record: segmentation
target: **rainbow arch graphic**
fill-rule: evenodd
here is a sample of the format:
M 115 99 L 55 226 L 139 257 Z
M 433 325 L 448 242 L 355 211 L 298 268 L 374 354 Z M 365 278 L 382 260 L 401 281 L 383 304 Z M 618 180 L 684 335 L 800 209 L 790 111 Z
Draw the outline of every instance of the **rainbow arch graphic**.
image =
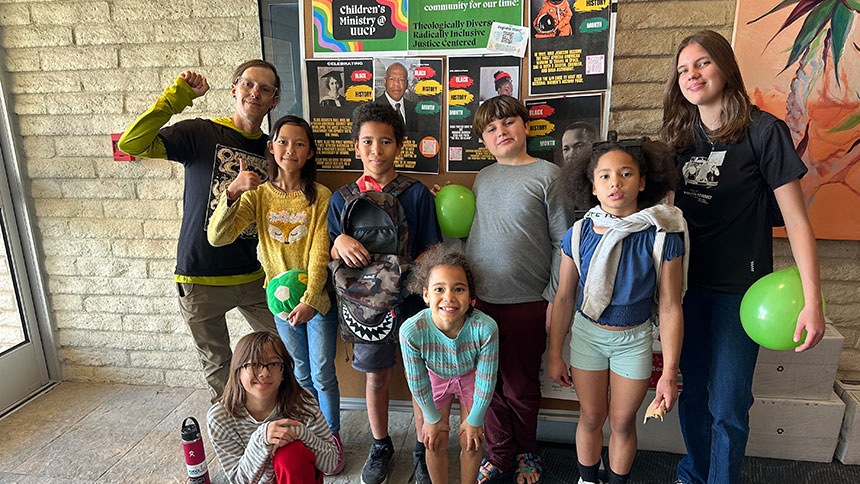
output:
M 334 38 L 332 30 L 333 17 L 332 0 L 313 0 L 313 13 L 312 17 L 316 34 L 316 41 L 320 48 L 334 52 L 364 52 L 364 42 L 358 41 L 339 41 Z M 406 32 L 408 24 L 408 0 L 376 0 L 378 4 L 385 5 L 391 8 L 393 13 L 391 21 L 395 29 Z

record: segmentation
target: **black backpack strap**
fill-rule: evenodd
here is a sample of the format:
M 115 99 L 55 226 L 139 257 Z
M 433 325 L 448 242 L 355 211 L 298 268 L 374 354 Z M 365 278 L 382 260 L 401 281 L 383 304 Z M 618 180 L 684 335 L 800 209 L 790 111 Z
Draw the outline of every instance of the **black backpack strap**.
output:
M 383 192 L 388 193 L 397 198 L 411 186 L 416 183 L 418 183 L 418 180 L 402 174 L 398 174 L 394 179 L 383 187 Z
M 342 233 L 346 233 L 348 213 L 349 211 L 349 203 L 351 199 L 360 194 L 360 190 L 356 182 L 352 182 L 340 187 L 337 191 L 344 199 L 345 203 L 340 215 L 341 231 Z

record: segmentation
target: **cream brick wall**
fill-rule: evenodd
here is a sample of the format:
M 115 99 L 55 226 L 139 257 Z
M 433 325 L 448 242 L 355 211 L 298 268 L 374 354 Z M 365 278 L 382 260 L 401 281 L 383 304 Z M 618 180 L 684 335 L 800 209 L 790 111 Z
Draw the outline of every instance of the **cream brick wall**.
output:
M 190 339 L 178 313 L 172 276 L 180 220 L 183 176 L 181 166 L 162 160 L 112 161 L 109 134 L 121 131 L 138 115 L 150 106 L 159 94 L 181 72 L 189 68 L 207 75 L 213 90 L 179 118 L 216 117 L 231 113 L 228 76 L 237 63 L 260 55 L 256 0 L 166 0 L 136 1 L 102 1 L 0 2 L 0 33 L 22 147 L 46 270 L 48 293 L 66 379 L 201 386 L 203 382 Z M 14 339 L 14 321 L 0 308 L 0 342 Z M 244 333 L 249 329 L 243 319 L 232 313 L 229 318 L 232 331 Z
M 0 35 L 30 186 L 48 278 L 48 292 L 66 379 L 185 385 L 202 385 L 190 338 L 178 314 L 172 279 L 176 240 L 181 211 L 182 169 L 164 160 L 112 161 L 108 134 L 122 131 L 184 69 L 195 69 L 208 77 L 213 90 L 178 119 L 196 116 L 213 117 L 231 113 L 227 79 L 232 68 L 243 60 L 260 55 L 256 0 L 0 1 Z M 662 85 L 671 68 L 673 48 L 682 37 L 701 28 L 713 28 L 730 37 L 736 0 L 670 1 L 620 1 L 611 120 L 609 125 L 624 135 L 653 134 L 660 125 Z M 828 313 L 846 338 L 839 376 L 860 378 L 860 242 L 819 241 Z M 785 241 L 776 241 L 777 265 L 790 264 L 790 252 Z M 245 332 L 247 326 L 241 318 L 230 314 L 231 330 Z

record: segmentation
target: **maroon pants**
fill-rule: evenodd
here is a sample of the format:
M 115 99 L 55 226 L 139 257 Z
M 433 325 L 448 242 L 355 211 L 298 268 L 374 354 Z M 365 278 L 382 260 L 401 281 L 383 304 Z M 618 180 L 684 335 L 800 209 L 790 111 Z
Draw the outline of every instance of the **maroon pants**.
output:
M 527 452 L 537 452 L 537 420 L 541 397 L 539 376 L 542 356 L 546 346 L 545 318 L 547 303 L 543 301 L 517 304 L 491 304 L 478 300 L 476 307 L 494 319 L 499 327 L 499 366 L 494 394 L 485 417 L 485 435 L 489 461 L 495 466 L 504 471 L 512 469 L 517 454 Z
M 273 462 L 276 484 L 323 484 L 323 476 L 321 472 L 317 470 L 315 466 L 316 456 L 300 441 L 296 440 L 278 449 L 275 453 L 273 458 Z

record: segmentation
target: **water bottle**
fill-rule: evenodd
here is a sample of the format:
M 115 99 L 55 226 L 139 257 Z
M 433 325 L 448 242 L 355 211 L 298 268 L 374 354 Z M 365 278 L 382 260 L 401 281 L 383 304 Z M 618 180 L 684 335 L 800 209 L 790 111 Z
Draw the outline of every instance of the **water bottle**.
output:
M 192 417 L 187 417 L 183 422 L 181 430 L 182 445 L 189 478 L 189 484 L 210 484 L 207 465 L 206 463 L 203 442 L 201 437 L 199 425 L 196 419 Z M 190 420 L 191 424 L 185 424 Z

